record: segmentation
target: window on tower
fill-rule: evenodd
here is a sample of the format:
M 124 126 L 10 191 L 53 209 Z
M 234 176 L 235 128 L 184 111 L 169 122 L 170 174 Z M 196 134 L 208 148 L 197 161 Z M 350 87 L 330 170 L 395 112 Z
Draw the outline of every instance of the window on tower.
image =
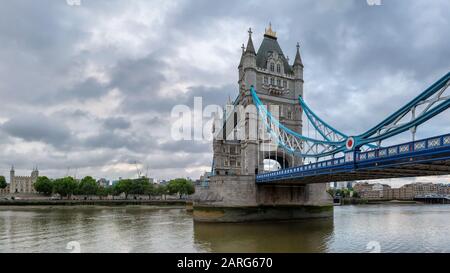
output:
M 281 73 L 281 65 L 279 64 L 277 64 L 277 73 Z
M 274 72 L 275 67 L 274 64 L 275 63 L 270 63 L 270 71 L 273 72 Z

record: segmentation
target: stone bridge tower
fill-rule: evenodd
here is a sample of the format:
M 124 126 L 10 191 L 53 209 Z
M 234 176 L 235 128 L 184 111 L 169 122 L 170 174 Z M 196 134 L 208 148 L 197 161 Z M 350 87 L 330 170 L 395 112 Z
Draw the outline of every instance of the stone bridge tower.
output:
M 246 48 L 242 47 L 242 56 L 238 67 L 239 73 L 239 95 L 233 102 L 229 101 L 227 109 L 235 109 L 231 111 L 226 111 L 223 126 L 213 129 L 215 136 L 213 143 L 214 158 L 213 163 L 213 173 L 208 187 L 197 187 L 194 202 L 194 219 L 198 221 L 214 221 L 225 222 L 278 219 L 283 220 L 311 217 L 318 217 L 329 216 L 332 211 L 331 199 L 326 192 L 326 184 L 320 184 L 297 186 L 258 186 L 255 182 L 255 175 L 264 171 L 264 159 L 276 160 L 283 169 L 303 164 L 301 160 L 285 153 L 283 149 L 262 136 L 265 132 L 263 124 L 256 111 L 250 111 L 238 114 L 237 108 L 241 106 L 245 109 L 254 104 L 250 89 L 254 86 L 259 97 L 269 110 L 282 124 L 299 133 L 302 133 L 302 111 L 297 98 L 303 95 L 303 66 L 298 43 L 295 58 L 292 65 L 284 54 L 277 40 L 276 34 L 270 25 L 265 31 L 262 43 L 257 52 L 254 47 L 251 28 Z M 311 207 L 318 208 L 319 213 L 308 213 Z M 255 136 L 250 133 L 256 125 Z
M 251 86 L 254 86 L 260 99 L 268 108 L 272 114 L 276 116 L 281 123 L 296 132 L 302 134 L 302 110 L 298 102 L 298 97 L 303 95 L 303 64 L 301 58 L 298 44 L 295 58 L 292 66 L 284 54 L 277 40 L 276 32 L 272 31 L 271 24 L 265 32 L 263 40 L 256 54 L 252 39 L 252 31 L 249 29 L 249 38 L 246 49 L 243 53 L 239 67 L 239 95 L 235 103 L 246 107 L 250 104 L 254 104 L 250 91 Z M 245 174 L 252 174 L 257 172 L 261 172 L 264 168 L 264 159 L 271 159 L 277 161 L 282 168 L 286 168 L 301 165 L 300 159 L 287 155 L 281 147 L 273 146 L 270 141 L 262 141 L 262 137 L 258 136 L 257 141 L 249 140 L 244 140 L 245 146 L 244 147 L 245 160 L 243 165 Z M 256 119 L 254 122 L 263 127 L 260 120 Z M 261 129 L 257 134 L 262 134 Z M 258 161 L 253 162 L 254 158 Z

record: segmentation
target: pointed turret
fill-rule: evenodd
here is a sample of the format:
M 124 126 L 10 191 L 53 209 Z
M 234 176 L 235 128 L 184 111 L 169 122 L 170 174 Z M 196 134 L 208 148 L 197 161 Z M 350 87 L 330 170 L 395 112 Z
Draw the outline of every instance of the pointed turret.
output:
M 293 66 L 296 67 L 294 66 L 299 66 L 303 67 L 303 65 L 300 54 L 300 46 L 298 42 L 297 45 L 297 50 Z
M 248 33 L 249 33 L 249 37 L 246 50 L 245 53 L 248 54 L 252 54 L 256 55 L 256 52 L 253 44 L 252 37 L 252 33 L 253 33 L 251 29 L 252 28 L 249 28 Z
M 242 46 L 242 52 L 240 62 L 238 68 L 241 68 L 242 67 L 245 53 L 245 47 L 243 43 Z
M 253 29 L 249 28 L 248 33 L 249 33 L 249 37 L 246 49 L 243 48 L 243 55 L 241 61 L 241 66 L 239 70 L 240 75 L 239 76 L 239 80 L 240 90 L 243 91 L 247 90 L 252 85 L 256 85 L 256 54 L 252 39 L 252 30 Z
M 300 53 L 300 46 L 298 42 L 297 45 L 297 50 L 294 62 L 292 67 L 295 77 L 300 80 L 303 81 L 303 73 L 304 65 L 303 65 Z

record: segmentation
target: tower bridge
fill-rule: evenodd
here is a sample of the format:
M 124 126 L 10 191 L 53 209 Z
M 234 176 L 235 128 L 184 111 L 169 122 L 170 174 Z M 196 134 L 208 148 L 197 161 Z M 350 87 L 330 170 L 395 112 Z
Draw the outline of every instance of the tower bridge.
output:
M 327 183 L 332 182 L 440 175 L 450 174 L 450 133 L 416 141 L 416 132 L 418 127 L 449 108 L 450 104 L 450 73 L 448 73 L 412 100 L 378 124 L 360 135 L 350 136 L 338 130 L 319 117 L 306 102 L 303 87 L 303 64 L 298 43 L 294 60 L 291 65 L 278 44 L 276 32 L 269 26 L 265 32 L 263 40 L 257 52 L 253 44 L 251 28 L 247 45 L 243 48 L 239 67 L 239 94 L 233 103 L 229 103 L 233 110 L 225 113 L 222 123 L 215 124 L 214 129 L 212 174 L 208 186 L 197 187 L 194 202 L 194 217 L 195 221 L 224 222 L 271 220 L 290 220 L 321 217 L 331 217 L 333 213 L 332 198 L 326 193 Z M 410 130 L 412 138 L 411 142 L 385 147 L 382 142 Z M 303 133 L 304 121 L 313 127 L 315 137 Z M 273 171 L 266 166 L 268 161 L 277 162 L 280 169 Z M 244 107 L 246 111 L 237 111 L 238 106 Z

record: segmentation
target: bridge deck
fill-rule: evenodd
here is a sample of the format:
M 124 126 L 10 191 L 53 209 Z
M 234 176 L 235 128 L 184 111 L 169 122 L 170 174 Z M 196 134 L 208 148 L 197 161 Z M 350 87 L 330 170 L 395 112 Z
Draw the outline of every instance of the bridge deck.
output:
M 257 175 L 256 180 L 256 184 L 304 184 L 379 179 L 446 175 L 450 175 L 450 134 L 426 139 L 374 150 L 366 152 L 353 152 L 343 157 L 292 168 Z

